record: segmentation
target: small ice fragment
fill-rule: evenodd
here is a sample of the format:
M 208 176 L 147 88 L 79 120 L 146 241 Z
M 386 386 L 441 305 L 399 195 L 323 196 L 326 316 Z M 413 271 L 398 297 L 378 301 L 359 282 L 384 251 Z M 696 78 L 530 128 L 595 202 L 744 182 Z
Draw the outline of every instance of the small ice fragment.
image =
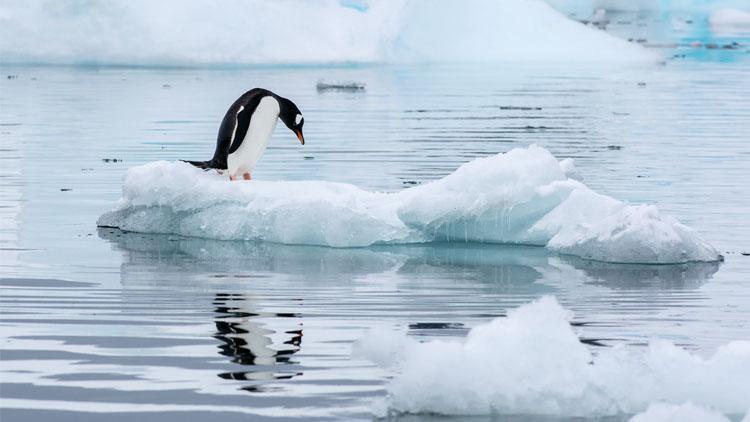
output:
M 327 91 L 331 90 L 342 91 L 364 91 L 366 88 L 366 84 L 354 81 L 345 81 L 327 82 L 324 80 L 318 80 L 316 87 L 318 91 Z
M 599 9 L 596 9 L 592 16 L 591 21 L 593 24 L 598 25 L 604 25 L 608 23 L 608 19 L 606 15 L 606 10 L 602 8 L 597 8 Z

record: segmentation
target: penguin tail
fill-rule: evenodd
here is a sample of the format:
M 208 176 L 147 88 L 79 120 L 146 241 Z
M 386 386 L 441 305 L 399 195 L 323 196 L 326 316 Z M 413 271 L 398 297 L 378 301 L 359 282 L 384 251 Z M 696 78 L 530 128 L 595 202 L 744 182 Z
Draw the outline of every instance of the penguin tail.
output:
M 184 160 L 180 160 L 182 161 L 190 164 L 196 167 L 200 168 L 204 170 L 207 170 L 212 168 L 211 163 L 211 161 L 198 161 Z

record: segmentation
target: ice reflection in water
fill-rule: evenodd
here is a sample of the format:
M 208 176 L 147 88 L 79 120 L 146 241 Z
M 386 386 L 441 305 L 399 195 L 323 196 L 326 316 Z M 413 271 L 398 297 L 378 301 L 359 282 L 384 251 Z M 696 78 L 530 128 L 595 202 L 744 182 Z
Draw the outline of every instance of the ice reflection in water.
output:
M 246 330 L 249 338 L 225 339 L 223 350 L 233 349 L 237 343 L 251 345 L 250 361 L 273 358 L 278 363 L 286 360 L 283 356 L 296 353 L 300 346 L 291 322 L 280 323 L 285 319 L 308 319 L 306 312 L 326 316 L 364 318 L 357 326 L 367 326 L 367 319 L 375 315 L 406 322 L 420 328 L 434 327 L 456 328 L 464 324 L 464 319 L 484 319 L 503 314 L 505 309 L 546 294 L 555 294 L 580 312 L 578 324 L 589 328 L 627 325 L 620 315 L 610 315 L 616 321 L 606 321 L 607 315 L 600 307 L 636 313 L 634 323 L 645 316 L 640 311 L 658 312 L 681 303 L 701 300 L 703 296 L 698 289 L 718 270 L 720 263 L 696 263 L 677 265 L 650 265 L 610 264 L 551 254 L 545 248 L 470 244 L 444 244 L 389 246 L 349 249 L 281 245 L 268 243 L 215 241 L 174 236 L 125 233 L 115 229 L 99 229 L 100 236 L 111 241 L 124 253 L 123 284 L 126 288 L 203 288 L 207 279 L 217 288 L 224 286 L 244 293 L 228 293 L 226 289 L 214 297 L 217 312 L 237 323 L 230 324 L 222 318 L 217 319 L 220 335 L 227 337 Z M 288 305 L 270 314 L 252 306 L 267 306 L 280 298 Z M 269 333 L 286 333 L 270 348 L 261 346 L 271 344 Z M 259 322 L 269 318 L 276 321 L 275 331 Z M 640 343 L 650 334 L 643 333 L 634 338 L 621 340 Z M 157 286 L 150 282 L 152 274 L 158 274 L 162 282 Z M 476 292 L 480 294 L 462 297 L 462 292 Z M 457 318 L 446 322 L 445 315 Z M 164 280 L 173 280 L 171 287 Z

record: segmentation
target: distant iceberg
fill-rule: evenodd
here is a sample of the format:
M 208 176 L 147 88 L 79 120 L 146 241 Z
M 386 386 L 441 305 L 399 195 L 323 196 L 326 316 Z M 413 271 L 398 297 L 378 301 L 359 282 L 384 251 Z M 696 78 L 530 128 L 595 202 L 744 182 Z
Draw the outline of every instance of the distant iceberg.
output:
M 205 172 L 182 162 L 159 161 L 132 168 L 126 174 L 122 196 L 115 210 L 99 217 L 98 225 L 145 233 L 165 233 L 224 240 L 256 240 L 287 244 L 358 247 L 380 244 L 423 243 L 437 241 L 519 244 L 544 246 L 559 252 L 599 261 L 630 263 L 676 263 L 719 260 L 718 252 L 694 231 L 649 205 L 632 206 L 593 191 L 582 183 L 569 177 L 573 169 L 572 160 L 559 161 L 543 147 L 531 146 L 468 162 L 443 179 L 394 193 L 369 192 L 352 185 L 320 181 L 271 181 L 233 182 L 213 172 Z
M 256 0 L 219 0 L 209 3 L 197 0 L 135 0 L 99 2 L 29 0 L 14 2 L 0 2 L 0 55 L 5 63 L 113 64 L 126 65 L 224 65 L 419 62 L 555 61 L 568 62 L 606 62 L 657 61 L 657 56 L 641 47 L 569 19 L 540 0 L 292 0 L 278 1 Z
M 716 30 L 728 30 L 732 29 L 744 31 L 750 31 L 750 11 L 728 8 L 722 8 L 712 12 L 709 19 L 710 26 Z M 750 6 L 750 1 L 747 5 Z
M 371 330 L 354 345 L 354 356 L 372 361 L 394 373 L 394 377 L 387 387 L 386 408 L 397 412 L 460 415 L 528 415 L 584 418 L 629 415 L 649 409 L 635 421 L 669 420 L 725 420 L 719 412 L 742 416 L 748 409 L 750 390 L 746 385 L 750 377 L 750 340 L 738 340 L 727 343 L 705 358 L 667 341 L 653 340 L 647 348 L 616 347 L 599 349 L 596 354 L 582 343 L 571 325 L 572 313 L 561 307 L 554 297 L 547 296 L 510 311 L 508 315 L 474 327 L 465 338 L 456 341 L 436 340 L 420 342 L 400 332 L 380 328 Z M 655 402 L 669 403 L 673 406 L 651 404 Z M 709 419 L 697 417 L 711 415 Z

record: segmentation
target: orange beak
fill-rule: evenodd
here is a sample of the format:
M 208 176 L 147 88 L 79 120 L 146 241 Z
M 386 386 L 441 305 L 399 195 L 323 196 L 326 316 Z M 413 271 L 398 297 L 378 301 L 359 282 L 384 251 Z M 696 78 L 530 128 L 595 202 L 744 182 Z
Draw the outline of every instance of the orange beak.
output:
M 301 130 L 297 130 L 296 133 L 298 139 L 301 144 L 304 145 L 305 143 L 305 141 Z

